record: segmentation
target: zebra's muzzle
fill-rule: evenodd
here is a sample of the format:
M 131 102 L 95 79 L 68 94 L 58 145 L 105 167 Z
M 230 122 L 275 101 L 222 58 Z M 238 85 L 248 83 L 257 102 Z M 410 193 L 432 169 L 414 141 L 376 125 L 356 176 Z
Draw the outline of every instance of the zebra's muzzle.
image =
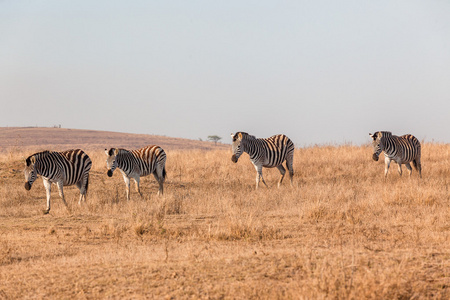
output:
M 372 158 L 373 158 L 374 161 L 378 161 L 379 160 L 379 156 L 374 153 Z
M 31 189 L 31 184 L 28 182 L 25 183 L 25 188 L 27 191 Z
M 113 173 L 111 170 L 108 170 L 107 173 L 108 177 L 112 177 Z
M 231 160 L 233 161 L 231 162 L 237 163 L 238 159 L 237 159 L 236 155 L 232 155 Z

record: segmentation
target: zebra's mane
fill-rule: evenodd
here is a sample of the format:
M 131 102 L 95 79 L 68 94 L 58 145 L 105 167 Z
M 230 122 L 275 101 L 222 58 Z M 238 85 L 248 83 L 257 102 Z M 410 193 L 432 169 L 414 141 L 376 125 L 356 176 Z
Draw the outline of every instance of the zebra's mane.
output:
M 47 156 L 52 153 L 54 153 L 54 151 L 46 150 L 44 151 L 42 151 L 34 154 L 29 157 L 36 156 L 38 158 L 46 157 Z
M 118 150 L 118 154 L 132 153 L 130 152 L 132 151 L 123 148 L 117 148 Z
M 26 164 L 28 167 L 31 163 L 31 158 L 33 157 L 37 158 L 36 159 L 45 157 L 54 151 L 45 150 L 45 151 L 38 152 L 33 154 L 26 158 Z
M 382 137 L 391 137 L 392 136 L 392 132 L 388 131 L 379 131 L 382 133 Z
M 109 148 L 111 149 L 107 150 L 107 154 L 110 156 L 112 156 L 114 153 L 116 149 L 118 150 L 118 154 L 121 154 L 130 152 L 131 151 L 122 148 Z
M 235 137 L 240 133 L 241 133 L 244 139 L 244 137 L 247 138 L 252 139 L 256 139 L 256 137 L 245 132 L 237 132 L 235 135 Z
M 38 155 L 43 156 L 47 155 L 52 151 L 48 150 L 44 150 L 46 151 L 42 151 L 34 154 L 32 156 Z

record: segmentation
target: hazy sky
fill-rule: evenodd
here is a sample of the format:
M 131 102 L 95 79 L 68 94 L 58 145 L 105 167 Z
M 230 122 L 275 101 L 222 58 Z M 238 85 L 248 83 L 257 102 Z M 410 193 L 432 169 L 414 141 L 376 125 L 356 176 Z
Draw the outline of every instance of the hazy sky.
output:
M 450 0 L 401 1 L 141 1 L 38 1 L 2 0 L 0 6 L 0 126 L 52 126 L 60 123 L 65 128 L 72 128 L 155 134 L 196 139 L 218 134 L 230 143 L 230 132 L 246 131 L 260 138 L 283 132 L 298 146 L 351 142 L 357 144 L 369 142 L 368 132 L 389 130 L 396 134 L 412 133 L 424 141 L 450 142 Z

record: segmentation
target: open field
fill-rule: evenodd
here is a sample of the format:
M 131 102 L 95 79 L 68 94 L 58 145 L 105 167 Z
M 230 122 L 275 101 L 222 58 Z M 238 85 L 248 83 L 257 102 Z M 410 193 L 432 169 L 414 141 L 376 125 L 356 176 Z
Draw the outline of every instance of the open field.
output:
M 424 299 L 450 299 L 450 211 L 449 207 L 450 145 L 423 144 L 423 179 L 419 181 L 416 171 L 410 179 L 405 169 L 403 177 L 398 176 L 395 164 L 391 165 L 388 181 L 384 181 L 384 161 L 373 162 L 370 147 L 343 146 L 339 147 L 324 146 L 296 149 L 294 161 L 295 187 L 291 188 L 287 177 L 279 190 L 276 185 L 279 174 L 276 169 L 264 169 L 265 178 L 270 187 L 254 190 L 256 173 L 247 156 L 243 155 L 237 164 L 232 164 L 230 149 L 212 151 L 167 149 L 167 179 L 164 197 L 156 197 L 157 184 L 153 177 L 144 177 L 141 181 L 142 199 L 133 189 L 130 202 L 126 201 L 123 179 L 118 171 L 110 178 L 106 176 L 105 155 L 101 149 L 86 151 L 93 161 L 87 202 L 78 207 L 79 191 L 74 187 L 65 187 L 65 196 L 72 211 L 67 211 L 59 197 L 55 186 L 52 191 L 52 209 L 49 215 L 41 215 L 45 205 L 45 190 L 39 178 L 28 193 L 24 188 L 23 158 L 34 152 L 16 147 L 0 154 L 0 298 L 164 298 L 343 299 Z
M 219 142 L 216 146 L 213 142 L 205 142 L 187 139 L 169 137 L 156 135 L 123 133 L 117 132 L 59 128 L 37 127 L 0 127 L 0 152 L 9 152 L 13 150 L 48 150 L 48 145 L 52 145 L 52 150 L 59 151 L 75 148 L 80 148 L 84 150 L 94 150 L 103 149 L 111 147 L 122 147 L 132 149 L 140 148 L 146 145 L 151 145 L 155 144 L 167 149 L 173 150 L 177 149 L 190 150 L 196 149 L 209 150 L 227 147 Z

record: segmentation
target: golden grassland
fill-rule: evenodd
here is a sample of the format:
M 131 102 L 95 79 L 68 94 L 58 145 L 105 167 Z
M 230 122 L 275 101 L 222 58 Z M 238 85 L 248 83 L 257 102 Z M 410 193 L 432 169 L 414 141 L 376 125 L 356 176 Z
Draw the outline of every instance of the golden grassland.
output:
M 220 143 L 216 144 L 209 142 L 156 135 L 142 134 L 136 134 L 106 131 L 41 127 L 0 127 L 0 153 L 8 152 L 13 149 L 17 149 L 33 151 L 40 150 L 49 150 L 48 145 L 52 145 L 51 150 L 60 151 L 76 148 L 80 148 L 86 151 L 102 149 L 113 147 L 122 147 L 128 149 L 136 149 L 148 145 L 158 145 L 165 149 L 177 149 L 190 150 L 199 149 L 203 150 L 222 149 L 227 147 Z
M 417 171 L 410 179 L 405 168 L 402 178 L 398 175 L 396 164 L 392 165 L 387 181 L 384 180 L 384 161 L 373 162 L 371 148 L 367 146 L 327 146 L 296 149 L 294 161 L 294 188 L 290 187 L 287 176 L 281 188 L 275 187 L 280 173 L 275 169 L 264 169 L 265 178 L 270 188 L 261 187 L 255 191 L 255 171 L 246 154 L 235 164 L 231 163 L 231 150 L 200 151 L 167 150 L 167 178 L 164 197 L 156 197 L 157 184 L 152 176 L 141 179 L 142 199 L 133 188 L 130 202 L 126 201 L 123 179 L 118 171 L 112 178 L 106 177 L 105 154 L 99 150 L 88 152 L 93 162 L 87 202 L 78 206 L 79 191 L 74 187 L 65 187 L 65 193 L 70 212 L 63 205 L 54 186 L 52 192 L 52 209 L 49 215 L 42 215 L 45 205 L 45 192 L 41 179 L 37 180 L 30 191 L 25 191 L 23 174 L 24 158 L 33 152 L 16 150 L 0 154 L 0 298 L 153 298 L 338 299 L 450 299 L 450 211 L 449 206 L 450 144 L 424 144 L 422 150 L 423 179 L 419 181 Z

